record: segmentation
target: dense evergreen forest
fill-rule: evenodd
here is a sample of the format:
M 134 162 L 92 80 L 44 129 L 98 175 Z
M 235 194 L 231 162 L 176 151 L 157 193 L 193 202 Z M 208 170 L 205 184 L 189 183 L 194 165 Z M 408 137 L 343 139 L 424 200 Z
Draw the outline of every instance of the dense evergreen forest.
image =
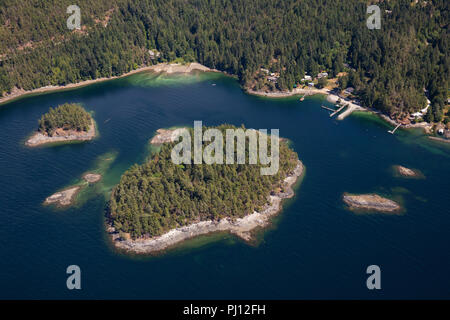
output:
M 50 107 L 48 112 L 44 114 L 38 122 L 39 124 L 39 131 L 48 135 L 52 136 L 55 130 L 61 128 L 65 130 L 88 131 L 90 127 L 92 118 L 90 114 L 80 105 L 76 104 L 70 104 L 66 103 L 55 108 Z
M 242 85 L 248 85 L 262 66 L 280 74 L 278 89 L 289 90 L 307 73 L 314 76 L 321 71 L 327 71 L 332 77 L 345 70 L 349 73 L 339 83 L 354 87 L 364 106 L 375 107 L 399 119 L 426 106 L 426 95 L 432 101 L 428 120 L 441 121 L 448 94 L 449 53 L 449 0 L 405 0 L 375 1 L 382 8 L 381 30 L 369 30 L 366 26 L 368 1 L 356 0 L 337 1 L 321 0 L 233 0 L 110 0 L 78 0 L 77 4 L 81 9 L 81 30 L 68 31 L 66 7 L 73 3 L 69 0 L 3 0 L 0 5 L 0 92 L 8 93 L 15 87 L 27 90 L 48 85 L 62 85 L 83 80 L 119 75 L 141 66 L 181 58 L 185 61 L 197 61 L 207 66 L 238 75 Z M 162 55 L 152 59 L 148 49 L 157 49 Z
M 160 235 L 173 228 L 199 221 L 212 219 L 217 220 L 224 217 L 239 218 L 262 208 L 268 201 L 269 194 L 274 190 L 283 187 L 281 182 L 297 165 L 298 157 L 296 153 L 290 149 L 285 141 L 281 139 L 279 149 L 279 169 L 276 175 L 261 175 L 260 170 L 262 166 L 258 160 L 258 164 L 230 164 L 206 164 L 178 165 L 174 164 L 171 158 L 171 152 L 176 142 L 162 145 L 161 150 L 149 161 L 141 165 L 135 165 L 122 175 L 120 182 L 113 190 L 110 203 L 110 217 L 115 228 L 120 232 L 130 233 L 133 238 L 144 236 L 155 236 Z M 236 128 L 230 125 L 222 125 L 217 128 L 224 133 L 226 129 Z M 245 148 L 248 156 L 248 141 Z M 192 138 L 194 129 L 189 130 Z M 270 139 L 268 139 L 268 146 L 270 151 Z M 203 148 L 209 144 L 205 143 Z M 207 126 L 202 129 L 207 130 Z

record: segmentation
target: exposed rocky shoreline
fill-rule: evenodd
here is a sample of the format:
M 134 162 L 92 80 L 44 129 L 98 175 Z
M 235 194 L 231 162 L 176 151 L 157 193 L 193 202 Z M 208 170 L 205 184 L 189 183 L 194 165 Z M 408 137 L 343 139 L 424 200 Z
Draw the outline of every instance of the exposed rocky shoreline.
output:
M 155 72 L 161 72 L 169 74 L 178 73 L 190 73 L 194 71 L 211 72 L 219 72 L 221 71 L 215 69 L 211 69 L 205 66 L 195 62 L 187 64 L 171 64 L 163 63 L 148 67 L 148 70 L 151 70 Z
M 247 88 L 247 93 L 254 95 L 263 96 L 273 98 L 283 98 L 292 96 L 297 95 L 311 96 L 317 94 L 326 95 L 329 102 L 336 103 L 340 99 L 342 104 L 347 106 L 346 110 L 340 114 L 337 118 L 338 120 L 342 120 L 349 115 L 354 111 L 370 111 L 350 101 L 346 101 L 342 99 L 337 95 L 333 93 L 328 89 L 324 88 L 323 89 L 311 88 L 296 88 L 291 91 L 279 91 L 271 92 L 259 91 L 251 90 Z
M 282 98 L 289 97 L 297 95 L 301 95 L 310 96 L 317 94 L 322 94 L 327 95 L 329 94 L 329 90 L 324 88 L 325 89 L 309 88 L 294 88 L 293 90 L 289 91 L 270 91 L 254 90 L 249 88 L 245 88 L 246 92 L 253 95 L 262 96 L 273 98 Z
M 95 183 L 101 180 L 102 175 L 95 173 L 85 173 L 82 178 L 86 183 L 82 184 L 78 184 L 67 188 L 61 191 L 59 191 L 48 197 L 44 200 L 44 205 L 55 205 L 58 207 L 67 207 L 73 204 L 76 196 L 79 192 L 89 184 Z
M 91 124 L 88 131 L 83 131 L 69 130 L 57 129 L 53 136 L 49 136 L 44 134 L 40 132 L 37 132 L 28 139 L 25 144 L 30 147 L 34 147 L 50 143 L 63 142 L 81 141 L 85 141 L 92 140 L 96 135 L 95 123 L 94 120 L 91 120 Z
M 92 173 L 86 173 L 83 177 L 84 180 L 89 183 L 95 183 L 101 180 L 102 176 L 100 174 Z
M 396 165 L 394 166 L 393 166 L 395 173 L 397 176 L 407 178 L 424 178 L 424 176 L 419 170 L 413 169 L 408 168 L 400 165 Z
M 74 199 L 76 195 L 80 190 L 82 186 L 75 186 L 58 192 L 48 197 L 47 197 L 43 204 L 47 205 L 54 204 L 60 207 L 68 206 L 72 204 Z
M 198 63 L 191 63 L 183 65 L 179 64 L 160 63 L 155 65 L 148 66 L 144 66 L 126 73 L 119 76 L 106 77 L 83 81 L 75 83 L 71 83 L 63 86 L 55 86 L 51 85 L 31 90 L 26 90 L 18 88 L 13 88 L 12 92 L 4 96 L 0 96 L 0 105 L 9 101 L 14 100 L 26 95 L 35 94 L 63 90 L 72 89 L 96 83 L 115 79 L 146 71 L 163 72 L 170 74 L 173 73 L 189 73 L 196 70 L 198 71 L 221 72 L 221 71 L 215 69 L 211 69 Z
M 173 130 L 167 129 L 158 129 L 157 131 L 157 135 L 156 135 L 151 139 L 150 143 L 154 145 L 158 145 L 166 143 L 174 142 L 175 141 L 177 137 L 179 137 L 181 133 L 187 130 L 186 128 L 178 128 Z
M 326 88 L 319 89 L 315 88 L 295 88 L 291 91 L 278 91 L 268 92 L 260 90 L 259 91 L 248 88 L 244 89 L 248 94 L 273 98 L 284 98 L 299 95 L 310 96 L 318 94 L 326 95 L 329 102 L 336 103 L 341 99 L 341 103 L 347 106 L 345 110 L 337 117 L 338 121 L 344 119 L 355 111 L 359 111 L 370 112 L 377 115 L 387 122 L 395 126 L 399 125 L 400 123 L 378 110 L 371 108 L 363 107 L 350 101 L 346 101 Z M 426 134 L 431 134 L 433 126 L 432 124 L 425 122 L 420 122 L 418 123 L 413 123 L 402 125 L 402 128 L 407 129 L 416 128 L 420 128 L 424 130 Z M 450 139 L 429 136 L 429 138 L 437 141 L 450 142 Z
M 384 212 L 396 212 L 401 209 L 400 205 L 396 202 L 392 200 L 382 197 L 376 194 L 371 194 L 353 195 L 344 193 L 343 197 L 343 201 L 347 204 L 350 209 L 355 209 L 370 210 Z
M 220 231 L 227 231 L 232 233 L 247 241 L 252 240 L 252 232 L 255 228 L 267 226 L 270 222 L 270 218 L 280 212 L 282 208 L 282 200 L 295 196 L 292 187 L 302 174 L 304 170 L 303 164 L 299 160 L 297 165 L 291 174 L 284 179 L 284 188 L 285 192 L 282 192 L 269 196 L 269 202 L 261 212 L 255 212 L 242 218 L 239 218 L 233 221 L 228 218 L 217 221 L 207 220 L 174 229 L 160 236 L 151 238 L 144 238 L 135 240 L 129 239 L 122 239 L 112 226 L 108 226 L 107 230 L 111 237 L 115 247 L 128 251 L 142 254 L 155 252 L 163 250 L 183 241 L 197 236 Z

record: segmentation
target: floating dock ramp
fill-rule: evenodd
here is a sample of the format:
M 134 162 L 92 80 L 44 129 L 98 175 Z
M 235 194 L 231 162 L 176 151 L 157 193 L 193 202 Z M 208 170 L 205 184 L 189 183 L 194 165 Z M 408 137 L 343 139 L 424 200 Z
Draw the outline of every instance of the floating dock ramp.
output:
M 402 125 L 400 124 L 398 124 L 395 128 L 394 130 L 389 130 L 388 133 L 394 134 L 397 129 Z

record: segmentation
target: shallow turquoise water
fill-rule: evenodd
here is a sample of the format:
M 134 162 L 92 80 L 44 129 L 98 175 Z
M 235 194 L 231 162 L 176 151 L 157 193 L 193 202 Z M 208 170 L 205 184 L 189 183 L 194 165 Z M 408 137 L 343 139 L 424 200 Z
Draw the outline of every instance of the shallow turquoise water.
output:
M 197 74 L 193 76 L 160 76 L 144 73 L 79 89 L 24 98 L 0 107 L 0 126 L 3 130 L 0 145 L 0 298 L 276 298 L 450 298 L 450 211 L 448 207 L 450 196 L 450 147 L 429 141 L 419 133 L 398 131 L 394 136 L 387 133 L 388 126 L 373 116 L 355 115 L 342 121 L 332 120 L 320 105 L 327 103 L 320 97 L 309 98 L 300 103 L 297 98 L 274 100 L 245 95 L 235 80 L 218 74 Z M 159 257 L 126 256 L 113 250 L 104 231 L 103 214 L 108 192 L 128 167 L 145 160 L 149 153 L 148 141 L 159 127 L 193 125 L 193 120 L 202 120 L 205 126 L 229 123 L 256 128 L 279 128 L 281 136 L 289 138 L 308 170 L 295 198 L 285 203 L 285 209 L 266 232 L 260 233 L 258 245 L 250 246 L 230 235 L 220 234 L 195 239 Z M 48 108 L 66 102 L 80 102 L 95 115 L 100 134 L 99 138 L 88 143 L 30 149 L 22 144 L 37 125 L 37 120 Z M 46 197 L 61 188 L 77 181 L 84 172 L 97 166 L 98 157 L 111 152 L 118 153 L 100 185 L 92 189 L 79 205 L 64 211 L 41 206 Z M 375 192 L 399 199 L 405 207 L 403 215 L 355 214 L 346 210 L 340 200 L 344 192 L 358 193 Z M 421 170 L 426 175 L 426 180 L 406 180 L 393 177 L 390 167 L 398 164 Z M 382 275 L 382 290 L 374 292 L 366 288 L 366 267 L 372 264 L 380 265 Z M 66 290 L 66 266 L 78 264 L 82 271 L 82 291 Z

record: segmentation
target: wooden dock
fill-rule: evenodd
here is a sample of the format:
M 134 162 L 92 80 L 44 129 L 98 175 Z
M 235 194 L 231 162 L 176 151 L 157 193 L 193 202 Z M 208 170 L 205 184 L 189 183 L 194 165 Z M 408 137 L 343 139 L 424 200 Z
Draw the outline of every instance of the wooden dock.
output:
M 330 108 L 323 105 L 321 105 L 321 107 L 332 112 L 335 112 L 336 110 Z
M 388 133 L 394 134 L 397 129 L 402 125 L 400 124 L 398 124 L 395 128 L 394 130 L 389 130 Z
M 342 106 L 331 114 L 330 117 L 332 117 L 341 111 L 346 105 L 342 105 Z

